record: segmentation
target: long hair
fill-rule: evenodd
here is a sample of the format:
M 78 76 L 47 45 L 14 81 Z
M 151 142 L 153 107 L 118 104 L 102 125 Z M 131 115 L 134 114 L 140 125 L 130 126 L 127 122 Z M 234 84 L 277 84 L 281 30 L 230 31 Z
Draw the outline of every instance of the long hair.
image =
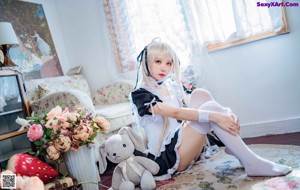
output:
M 142 74 L 141 78 L 137 79 L 139 84 L 137 85 L 140 87 L 146 86 L 152 88 L 156 89 L 155 88 L 159 87 L 159 86 L 155 80 L 151 77 L 151 64 L 154 60 L 159 54 L 168 55 L 172 57 L 173 63 L 173 68 L 169 75 L 171 75 L 166 77 L 166 78 L 170 77 L 177 82 L 179 86 L 181 86 L 180 79 L 181 81 L 180 70 L 180 63 L 178 58 L 174 50 L 166 43 L 160 41 L 160 38 L 154 38 L 151 43 L 150 43 L 144 48 L 142 52 L 143 52 L 140 62 L 141 66 L 141 70 Z
M 166 78 L 166 79 L 170 77 L 177 82 L 178 85 L 180 89 L 180 91 L 182 95 L 181 97 L 185 97 L 181 82 L 180 83 L 181 78 L 180 73 L 180 63 L 178 58 L 175 52 L 171 47 L 171 46 L 166 43 L 160 41 L 160 39 L 156 38 L 144 48 L 140 55 L 141 57 L 140 63 L 141 65 L 141 70 L 142 74 L 141 79 L 137 79 L 139 82 L 138 86 L 141 87 L 147 87 L 151 89 L 155 89 L 160 88 L 160 86 L 155 79 L 152 78 L 151 73 L 151 64 L 158 55 L 168 55 L 172 57 L 173 65 L 173 67 L 170 73 Z M 157 152 L 161 151 L 160 150 L 160 147 L 164 138 L 165 135 L 168 130 L 169 126 L 169 121 L 167 117 L 163 116 L 164 126 L 163 131 L 160 137 L 159 142 L 159 146 Z

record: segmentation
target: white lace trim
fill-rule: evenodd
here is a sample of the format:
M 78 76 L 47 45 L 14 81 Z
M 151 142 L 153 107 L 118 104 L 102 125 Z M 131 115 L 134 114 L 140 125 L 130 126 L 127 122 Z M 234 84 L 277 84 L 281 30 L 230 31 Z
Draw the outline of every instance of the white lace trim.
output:
M 159 157 L 161 153 L 161 152 L 165 151 L 166 145 L 170 144 L 172 139 L 175 135 L 175 134 L 180 127 L 180 132 L 181 130 L 181 128 L 183 124 L 182 122 L 178 127 L 171 129 L 167 134 L 163 142 L 162 143 L 160 150 L 159 155 L 156 156 Z
M 140 123 L 143 125 L 149 124 L 149 122 L 157 122 L 158 121 L 160 116 L 158 115 L 152 116 L 154 115 L 145 115 L 142 117 L 139 116 Z

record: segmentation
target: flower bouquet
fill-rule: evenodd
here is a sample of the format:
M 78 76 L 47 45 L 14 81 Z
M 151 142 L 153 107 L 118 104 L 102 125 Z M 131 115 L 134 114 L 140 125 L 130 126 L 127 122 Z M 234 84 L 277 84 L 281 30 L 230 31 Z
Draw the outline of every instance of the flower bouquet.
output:
M 83 145 L 93 143 L 93 139 L 98 135 L 96 134 L 103 132 L 107 132 L 110 127 L 110 123 L 104 118 L 98 115 L 87 114 L 81 113 L 77 111 L 73 112 L 66 108 L 62 109 L 60 106 L 56 106 L 47 113 L 43 113 L 38 115 L 32 113 L 32 115 L 26 119 L 19 118 L 15 121 L 21 125 L 20 131 L 24 129 L 24 127 L 28 127 L 27 135 L 29 139 L 36 146 L 36 151 L 30 153 L 36 156 L 42 156 L 48 158 L 48 159 L 59 163 L 62 159 L 62 153 L 72 150 L 76 151 Z

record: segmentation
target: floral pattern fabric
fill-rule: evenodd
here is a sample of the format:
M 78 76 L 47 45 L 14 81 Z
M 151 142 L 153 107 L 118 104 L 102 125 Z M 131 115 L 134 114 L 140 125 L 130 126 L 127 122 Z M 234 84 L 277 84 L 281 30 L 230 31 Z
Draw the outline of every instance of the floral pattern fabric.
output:
M 46 78 L 38 79 L 34 79 L 26 81 L 25 82 L 26 87 L 27 91 L 27 95 L 29 102 L 32 102 L 45 96 L 62 90 L 67 90 L 76 89 L 81 91 L 85 93 L 89 96 L 91 97 L 91 93 L 87 82 L 83 76 L 81 75 L 74 75 L 70 76 L 63 76 Z
M 262 157 L 278 163 L 287 165 L 292 167 L 293 171 L 286 176 L 272 177 L 248 177 L 246 174 L 244 169 L 236 158 L 225 153 L 224 151 L 224 147 L 221 147 L 219 152 L 215 155 L 201 163 L 196 165 L 185 171 L 180 173 L 176 173 L 170 180 L 157 182 L 158 190 L 173 190 L 190 189 L 197 190 L 195 189 L 218 190 L 220 189 L 225 190 L 284 190 L 300 190 L 300 178 L 299 174 L 300 170 L 300 163 L 299 159 L 300 155 L 300 146 L 282 145 L 249 145 L 249 148 Z
M 37 114 L 38 114 L 44 111 L 44 112 L 48 112 L 54 107 L 58 105 L 63 102 L 65 104 L 61 107 L 67 107 L 72 110 L 81 110 L 87 113 L 95 113 L 95 110 L 91 100 L 90 97 L 80 91 L 76 90 L 68 90 L 70 91 L 65 91 L 57 92 L 37 100 L 31 103 L 31 109 Z
M 124 102 L 129 101 L 128 98 L 130 93 L 133 89 L 132 85 L 122 82 L 118 82 L 104 87 L 98 90 L 97 91 L 93 96 L 93 103 L 96 105 L 110 104 L 114 104 Z

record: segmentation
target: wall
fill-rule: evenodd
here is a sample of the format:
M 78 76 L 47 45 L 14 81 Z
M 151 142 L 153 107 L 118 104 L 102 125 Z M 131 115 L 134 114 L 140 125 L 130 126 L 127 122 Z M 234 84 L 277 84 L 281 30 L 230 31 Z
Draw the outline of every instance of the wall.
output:
M 256 136 L 289 132 L 300 131 L 300 77 L 299 73 L 300 69 L 299 47 L 300 35 L 300 23 L 298 17 L 299 6 L 294 8 L 286 8 L 288 23 L 291 33 L 262 40 L 214 52 L 209 53 L 212 60 L 207 69 L 210 74 L 208 80 L 208 85 L 218 101 L 232 108 L 239 115 L 242 125 L 242 132 L 248 133 L 245 136 Z
M 289 26 L 291 33 L 258 41 L 214 52 L 209 53 L 212 61 L 206 69 L 208 73 L 207 82 L 208 87 L 218 101 L 224 105 L 232 108 L 239 116 L 242 127 L 242 133 L 244 137 L 259 136 L 269 134 L 278 134 L 287 132 L 300 131 L 300 84 L 299 86 L 300 76 L 298 73 L 300 70 L 299 50 L 300 32 L 300 23 L 298 17 L 299 7 L 287 8 L 287 17 Z M 113 64 L 113 57 L 109 48 L 105 45 L 108 39 L 105 27 L 105 21 L 102 9 L 102 0 L 91 0 L 87 1 L 81 0 L 55 0 L 49 1 L 35 0 L 29 0 L 32 2 L 38 2 L 42 3 L 44 8 L 52 35 L 63 70 L 67 72 L 69 68 L 83 64 L 83 73 L 87 79 L 93 91 L 109 83 L 113 80 L 109 70 L 108 64 Z
M 104 18 L 101 7 L 101 0 L 91 0 L 87 1 L 81 0 L 51 0 L 47 1 L 41 0 L 25 0 L 23 1 L 42 4 L 48 23 L 58 56 L 64 73 L 68 73 L 68 70 L 79 65 L 83 65 L 82 74 L 86 77 L 93 92 L 111 82 L 111 80 L 108 69 L 106 65 L 112 62 L 113 58 L 107 57 L 107 48 L 103 45 L 107 37 L 105 31 Z
M 60 19 L 57 14 L 55 5 L 53 1 L 35 0 L 23 0 L 26 2 L 30 2 L 35 3 L 42 4 L 47 20 L 48 24 L 51 34 L 55 47 L 58 56 L 61 64 L 62 69 L 64 73 L 68 71 L 72 66 L 69 62 L 64 41 L 64 36 L 63 38 L 62 32 L 59 21 Z
M 59 18 L 60 25 L 62 32 L 69 61 L 71 66 L 83 65 L 83 74 L 87 79 L 92 90 L 95 91 L 101 87 L 106 85 L 111 82 L 110 74 L 108 69 L 107 64 L 114 64 L 107 57 L 107 49 L 104 44 L 107 37 L 105 32 L 104 17 L 101 7 L 101 4 L 99 0 L 91 0 L 87 1 L 81 0 L 55 0 L 56 8 Z

